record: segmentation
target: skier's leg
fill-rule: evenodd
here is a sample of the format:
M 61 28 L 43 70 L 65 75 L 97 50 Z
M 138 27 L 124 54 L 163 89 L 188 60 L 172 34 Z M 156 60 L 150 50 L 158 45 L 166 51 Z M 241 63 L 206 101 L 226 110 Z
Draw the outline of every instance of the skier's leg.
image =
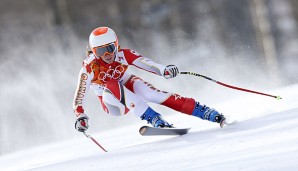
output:
M 195 99 L 184 97 L 182 97 L 176 94 L 173 94 L 166 100 L 161 104 L 164 105 L 173 109 L 181 112 L 187 114 L 197 117 L 202 118 L 200 119 L 207 120 L 213 122 L 221 123 L 225 118 L 224 116 L 214 109 L 209 107 L 205 105 L 201 105 L 199 102 L 194 100 Z M 179 96 L 179 99 L 177 99 L 177 96 Z
M 198 102 L 196 102 L 196 104 L 192 113 L 191 113 L 192 115 L 200 118 L 204 120 L 208 120 L 212 122 L 215 122 L 220 123 L 225 119 L 224 115 L 221 114 L 217 111 L 216 110 L 205 105 L 202 105 Z
M 152 109 L 153 108 L 148 107 L 147 109 L 141 117 L 142 120 L 146 120 L 147 122 L 152 124 L 155 127 L 166 127 L 170 128 L 173 127 L 173 126 L 163 119 L 161 115 Z
M 224 118 L 224 116 L 223 115 L 218 113 L 215 109 L 210 108 L 205 105 L 201 105 L 192 98 L 183 97 L 177 94 L 175 94 L 159 90 L 149 83 L 144 81 L 140 78 L 135 76 L 133 76 L 130 80 L 125 86 L 139 96 L 146 101 L 147 101 L 163 105 L 180 112 L 198 117 L 204 120 L 208 120 L 212 122 L 216 122 L 220 123 Z
M 136 116 L 142 119 L 147 121 L 155 127 L 167 127 L 171 126 L 167 122 L 163 120 L 160 114 L 155 111 L 150 107 L 140 98 L 135 94 L 129 90 L 116 80 L 112 80 L 107 83 L 107 84 L 103 92 L 102 100 L 105 111 L 110 114 L 117 116 L 123 115 L 130 111 Z
M 103 91 L 102 96 L 102 100 L 104 109 L 106 112 L 115 116 L 119 116 L 127 114 L 131 110 L 136 116 L 140 117 L 142 113 L 144 113 L 148 107 L 148 105 L 131 92 L 128 90 L 120 83 L 116 80 L 110 80 L 106 85 Z

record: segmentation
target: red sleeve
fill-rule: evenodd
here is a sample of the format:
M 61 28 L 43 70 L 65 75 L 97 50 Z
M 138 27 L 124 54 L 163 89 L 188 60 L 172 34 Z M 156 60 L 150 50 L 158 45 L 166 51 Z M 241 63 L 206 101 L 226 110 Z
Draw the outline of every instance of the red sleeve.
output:
M 133 50 L 129 49 L 121 49 L 123 52 L 127 62 L 128 62 L 129 65 L 132 65 L 135 60 L 141 57 L 144 57 L 137 52 Z

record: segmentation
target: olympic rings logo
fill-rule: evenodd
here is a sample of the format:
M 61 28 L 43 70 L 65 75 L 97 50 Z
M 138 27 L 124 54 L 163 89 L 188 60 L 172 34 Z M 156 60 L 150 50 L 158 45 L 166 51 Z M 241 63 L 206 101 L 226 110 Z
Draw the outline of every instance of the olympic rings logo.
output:
M 106 72 L 102 71 L 99 73 L 98 78 L 100 80 L 104 82 L 107 82 L 111 80 L 112 79 L 119 79 L 122 75 L 125 70 L 125 68 L 123 66 L 119 65 L 118 66 L 113 69 L 113 68 L 108 69 Z

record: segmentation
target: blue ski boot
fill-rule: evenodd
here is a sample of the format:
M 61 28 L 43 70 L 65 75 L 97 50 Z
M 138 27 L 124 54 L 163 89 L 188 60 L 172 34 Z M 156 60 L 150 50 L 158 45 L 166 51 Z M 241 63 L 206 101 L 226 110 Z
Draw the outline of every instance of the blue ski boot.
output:
M 206 105 L 200 105 L 199 101 L 198 103 L 197 101 L 194 109 L 192 113 L 192 115 L 200 118 L 204 120 L 207 120 L 213 122 L 220 123 L 220 126 L 223 127 L 225 119 L 224 115 L 218 113 L 215 109 L 207 107 Z
M 152 108 L 148 107 L 146 111 L 144 113 L 140 118 L 143 120 L 145 120 L 149 123 L 153 125 L 153 127 L 160 128 L 172 128 L 173 126 L 167 122 L 162 118 L 160 114 L 153 110 Z

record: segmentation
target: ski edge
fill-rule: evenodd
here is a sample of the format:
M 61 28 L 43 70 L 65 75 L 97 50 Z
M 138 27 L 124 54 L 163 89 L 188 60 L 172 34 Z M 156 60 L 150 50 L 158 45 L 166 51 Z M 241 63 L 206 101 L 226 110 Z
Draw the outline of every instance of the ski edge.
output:
M 161 136 L 173 135 L 171 136 L 178 135 L 176 136 L 187 134 L 188 132 L 191 128 L 156 128 L 148 126 L 142 126 L 139 130 L 140 135 L 145 136 L 156 136 L 163 135 Z M 149 129 L 162 129 L 161 133 L 159 134 L 146 134 L 146 131 Z M 165 132 L 169 131 L 169 133 L 167 133 Z

